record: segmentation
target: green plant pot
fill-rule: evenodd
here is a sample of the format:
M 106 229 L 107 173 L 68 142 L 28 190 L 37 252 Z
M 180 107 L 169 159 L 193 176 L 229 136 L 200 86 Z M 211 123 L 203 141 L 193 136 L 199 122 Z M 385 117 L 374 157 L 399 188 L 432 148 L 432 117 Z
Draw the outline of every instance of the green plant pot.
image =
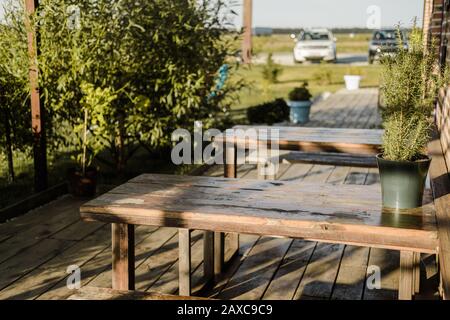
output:
M 290 119 L 291 123 L 296 124 L 303 124 L 309 122 L 310 108 L 311 110 L 312 102 L 310 101 L 290 101 L 291 100 L 287 101 L 287 103 L 290 108 Z
M 398 209 L 405 209 L 421 207 L 422 203 L 425 184 L 426 179 L 432 158 L 426 156 L 421 160 L 412 162 L 408 161 L 396 161 L 386 160 L 382 158 L 382 154 L 378 154 L 377 159 L 381 179 L 382 197 L 382 203 L 385 208 Z

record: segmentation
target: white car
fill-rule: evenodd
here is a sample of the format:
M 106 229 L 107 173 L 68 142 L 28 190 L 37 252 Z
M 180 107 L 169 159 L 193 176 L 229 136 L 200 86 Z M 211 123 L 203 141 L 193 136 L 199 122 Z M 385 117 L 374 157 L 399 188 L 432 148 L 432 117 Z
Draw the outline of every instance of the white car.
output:
M 294 61 L 300 63 L 309 60 L 333 62 L 337 61 L 336 44 L 336 40 L 333 35 L 332 32 L 327 29 L 307 29 L 302 31 L 298 38 L 294 36 L 292 37 L 296 39 L 296 44 L 294 50 Z

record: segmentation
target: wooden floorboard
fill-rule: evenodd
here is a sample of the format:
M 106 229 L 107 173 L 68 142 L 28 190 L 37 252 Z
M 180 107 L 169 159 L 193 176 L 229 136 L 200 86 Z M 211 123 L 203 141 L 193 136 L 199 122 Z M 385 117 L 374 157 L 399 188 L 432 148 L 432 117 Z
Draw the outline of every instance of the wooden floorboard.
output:
M 399 269 L 399 254 L 393 251 L 287 239 L 241 235 L 240 255 L 230 262 L 225 271 L 211 287 L 203 287 L 202 239 L 200 232 L 194 232 L 192 243 L 192 269 L 194 294 L 206 297 L 240 299 L 397 299 Z M 66 196 L 0 226 L 0 299 L 67 299 L 74 292 L 67 288 L 67 266 L 78 265 L 81 269 L 82 285 L 111 286 L 111 226 L 98 223 L 88 223 L 80 221 L 78 210 L 83 201 Z M 178 293 L 178 238 L 176 229 L 139 227 L 136 230 L 136 288 L 142 291 L 159 291 L 163 293 Z M 309 127 L 324 127 L 379 128 L 380 118 L 377 109 L 377 91 L 373 89 L 363 89 L 354 93 L 342 91 L 313 106 Z M 344 184 L 379 184 L 378 170 L 374 168 L 339 167 L 328 165 L 294 164 L 281 164 L 277 180 L 324 182 L 337 186 Z M 435 257 L 431 255 L 422 255 L 422 276 L 424 292 L 436 297 L 437 273 Z M 382 276 L 380 290 L 370 290 L 366 287 L 367 269 L 371 266 L 379 266 Z M 238 168 L 238 178 L 254 179 L 258 177 L 255 165 L 243 165 Z M 205 175 L 223 177 L 223 166 L 211 166 Z

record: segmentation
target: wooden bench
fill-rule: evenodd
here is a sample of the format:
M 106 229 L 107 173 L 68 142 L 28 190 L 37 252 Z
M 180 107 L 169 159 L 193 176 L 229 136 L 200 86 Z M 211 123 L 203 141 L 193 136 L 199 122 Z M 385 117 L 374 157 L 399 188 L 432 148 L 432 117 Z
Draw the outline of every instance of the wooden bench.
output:
M 196 297 L 171 295 L 164 294 L 152 292 L 148 292 L 132 291 L 131 290 L 125 291 L 116 290 L 108 288 L 102 288 L 92 287 L 87 286 L 79 289 L 72 295 L 67 300 L 208 300 L 208 299 Z
M 251 153 L 250 158 L 260 166 L 264 166 L 274 161 L 270 159 L 274 157 L 279 160 L 279 152 L 272 153 L 273 149 L 288 150 L 292 152 L 282 157 L 293 162 L 300 162 L 341 165 L 353 165 L 371 167 L 376 166 L 375 155 L 381 152 L 383 130 L 367 129 L 316 128 L 300 127 L 240 126 L 235 126 L 232 130 L 227 130 L 224 134 L 215 138 L 215 142 L 224 144 L 225 172 L 225 177 L 236 177 L 237 166 L 241 160 L 237 152 L 250 149 Z M 261 174 L 262 178 L 274 179 L 274 176 Z
M 179 228 L 179 293 L 186 296 L 191 294 L 190 244 L 192 230 L 204 230 L 204 270 L 206 279 L 210 280 L 214 273 L 214 260 L 215 246 L 221 243 L 212 235 L 226 232 L 295 238 L 333 243 L 401 250 L 401 265 L 399 298 L 409 300 L 418 289 L 417 263 L 419 253 L 437 253 L 438 243 L 434 208 L 431 203 L 416 209 L 403 211 L 396 214 L 382 210 L 379 186 L 359 186 L 345 185 L 337 187 L 332 185 L 276 181 L 244 180 L 221 178 L 146 174 L 140 176 L 80 207 L 82 219 L 112 223 L 113 269 L 113 288 L 120 290 L 134 290 L 134 225 L 146 225 Z

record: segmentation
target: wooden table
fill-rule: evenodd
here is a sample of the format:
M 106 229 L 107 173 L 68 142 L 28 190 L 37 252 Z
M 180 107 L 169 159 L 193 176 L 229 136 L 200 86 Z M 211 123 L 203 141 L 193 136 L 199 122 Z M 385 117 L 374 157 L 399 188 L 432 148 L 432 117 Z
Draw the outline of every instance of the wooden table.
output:
M 376 166 L 375 155 L 381 152 L 381 147 L 384 130 L 339 128 L 301 127 L 248 126 L 238 125 L 227 131 L 222 135 L 215 138 L 215 142 L 223 144 L 224 156 L 224 177 L 231 178 L 237 178 L 238 156 L 238 150 L 243 151 L 250 148 L 255 148 L 269 149 L 275 145 L 281 150 L 312 152 L 316 154 L 302 155 L 303 162 L 329 164 L 341 165 Z M 221 273 L 224 265 L 224 234 L 215 234 L 217 246 L 215 261 L 215 274 Z M 258 174 L 260 179 L 275 180 L 277 175 L 264 173 L 264 167 L 274 159 L 266 154 L 261 158 L 258 150 L 257 156 Z M 232 242 L 234 247 L 239 247 L 239 236 L 234 234 Z M 278 130 L 277 136 L 271 135 L 272 130 Z M 252 136 L 250 130 L 254 130 L 256 134 Z M 276 160 L 280 160 L 277 153 Z M 355 157 L 359 159 L 348 160 Z M 318 155 L 320 160 L 316 161 Z
M 179 228 L 179 238 L 180 254 L 179 259 L 180 295 L 190 295 L 190 239 L 192 230 L 203 230 L 205 238 L 204 265 L 205 276 L 209 279 L 214 275 L 214 262 L 213 258 L 215 245 L 213 234 L 226 232 L 295 238 L 334 243 L 401 250 L 401 264 L 399 298 L 409 300 L 418 288 L 419 278 L 417 272 L 418 253 L 436 253 L 438 244 L 434 207 L 430 204 L 418 209 L 406 210 L 396 214 L 382 210 L 379 186 L 344 185 L 340 186 L 279 181 L 243 180 L 220 178 L 145 174 L 138 177 L 82 206 L 80 211 L 83 219 L 112 223 L 113 271 L 113 289 L 134 290 L 134 225 L 146 225 Z

